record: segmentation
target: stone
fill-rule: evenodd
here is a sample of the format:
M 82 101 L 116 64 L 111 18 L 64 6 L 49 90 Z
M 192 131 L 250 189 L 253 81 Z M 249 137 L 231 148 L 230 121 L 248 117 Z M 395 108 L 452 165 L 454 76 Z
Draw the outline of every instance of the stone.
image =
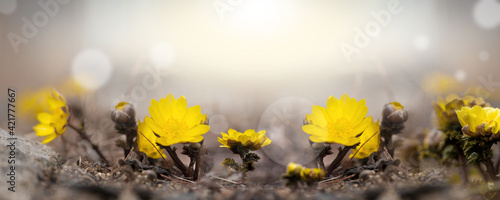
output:
M 0 129 L 0 154 L 2 158 L 0 162 L 0 169 L 2 176 L 2 181 L 0 181 L 0 188 L 6 192 L 0 192 L 0 199 L 32 199 L 34 192 L 41 189 L 41 183 L 49 180 L 55 169 L 60 169 L 64 162 L 63 158 L 51 148 L 38 142 L 26 139 L 18 135 L 10 136 L 8 132 Z M 13 180 L 13 182 L 6 182 L 9 180 Z M 8 191 L 9 188 L 14 191 Z

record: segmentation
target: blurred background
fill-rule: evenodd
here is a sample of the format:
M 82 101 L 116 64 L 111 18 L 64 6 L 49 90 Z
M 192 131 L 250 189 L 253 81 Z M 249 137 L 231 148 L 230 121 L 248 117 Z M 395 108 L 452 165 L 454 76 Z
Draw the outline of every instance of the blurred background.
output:
M 34 0 L 30 1 L 0 0 L 0 83 L 4 92 L 0 108 L 0 128 L 7 129 L 7 87 L 14 88 L 17 93 L 17 134 L 41 141 L 34 133 L 31 127 L 37 124 L 36 113 L 44 109 L 40 106 L 40 94 L 53 87 L 61 91 L 75 108 L 80 108 L 88 130 L 101 145 L 114 144 L 113 139 L 118 137 L 109 118 L 111 109 L 121 100 L 135 104 L 138 120 L 147 116 L 151 99 L 163 98 L 169 93 L 186 96 L 189 106 L 200 105 L 210 119 L 211 131 L 205 135 L 206 147 L 229 157 L 228 149 L 218 148 L 217 136 L 231 128 L 241 131 L 251 128 L 267 131 L 274 144 L 258 153 L 268 158 L 262 162 L 285 164 L 292 161 L 305 164 L 312 160 L 306 134 L 301 129 L 303 116 L 311 111 L 311 105 L 326 106 L 326 99 L 331 95 L 339 98 L 344 92 L 357 99 L 366 99 L 370 115 L 379 119 L 383 104 L 397 100 L 407 107 L 410 116 L 404 135 L 410 135 L 432 126 L 432 100 L 451 93 L 483 96 L 495 106 L 500 106 L 500 36 L 500 0 L 425 1 L 397 0 L 374 1 L 222 0 L 196 1 L 164 1 Z M 61 140 L 57 139 L 48 145 L 60 148 Z M 222 159 L 215 158 L 215 167 L 222 168 L 218 164 Z

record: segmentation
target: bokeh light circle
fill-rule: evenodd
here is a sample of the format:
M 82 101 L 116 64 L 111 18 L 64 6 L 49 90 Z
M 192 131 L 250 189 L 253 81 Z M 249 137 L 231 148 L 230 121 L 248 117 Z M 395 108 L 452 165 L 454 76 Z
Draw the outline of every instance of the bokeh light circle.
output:
M 0 14 L 7 15 L 9 15 L 15 12 L 17 8 L 17 0 L 0 0 Z
M 476 24 L 485 29 L 492 29 L 496 27 L 500 24 L 500 1 L 496 0 L 479 0 L 481 1 L 477 1 L 476 5 L 474 6 L 473 13 L 473 17 Z
M 166 43 L 162 42 L 161 42 L 152 46 L 149 53 L 150 60 L 154 65 L 162 67 L 165 67 L 173 63 L 175 56 L 174 48 L 170 45 Z
M 490 57 L 490 53 L 487 51 L 484 50 L 480 52 L 478 56 L 479 60 L 483 62 L 487 62 L 488 61 Z
M 262 150 L 270 159 L 279 164 L 286 166 L 290 162 L 305 164 L 314 160 L 314 154 L 309 143 L 309 135 L 302 131 L 303 120 L 306 113 L 311 113 L 313 103 L 306 99 L 298 97 L 286 97 L 276 101 L 267 107 L 260 119 L 258 130 L 266 130 L 266 134 L 272 141 L 271 145 L 266 146 Z
M 217 114 L 215 115 L 214 115 L 209 118 L 210 132 L 214 134 L 214 135 L 221 136 L 221 132 L 223 132 L 227 133 L 228 127 L 228 121 L 226 117 L 222 115 L 218 114 Z
M 427 50 L 430 44 L 429 39 L 427 36 L 423 35 L 418 35 L 414 40 L 414 45 L 416 49 L 422 51 Z
M 94 49 L 87 49 L 80 52 L 74 59 L 72 65 L 72 75 L 79 84 L 87 89 L 92 90 L 98 89 L 106 83 L 109 79 L 111 75 L 112 69 L 111 61 L 105 53 L 100 50 Z

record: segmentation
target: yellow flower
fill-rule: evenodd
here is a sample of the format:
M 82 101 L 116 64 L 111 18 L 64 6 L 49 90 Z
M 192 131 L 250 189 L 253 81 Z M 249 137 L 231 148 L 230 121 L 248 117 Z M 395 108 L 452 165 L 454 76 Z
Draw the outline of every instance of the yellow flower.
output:
M 319 181 L 323 180 L 326 174 L 326 173 L 323 169 L 317 168 L 304 168 L 300 173 L 301 178 L 305 181 Z
M 219 147 L 225 147 L 230 149 L 241 145 L 243 148 L 254 151 L 261 149 L 261 148 L 270 144 L 271 140 L 265 135 L 266 131 L 264 130 L 257 132 L 255 130 L 251 129 L 246 130 L 243 134 L 233 129 L 229 129 L 227 134 L 222 132 L 222 138 L 219 137 L 218 140 L 222 145 Z
M 54 89 L 52 95 L 53 96 L 48 97 L 47 101 L 49 106 L 50 113 L 44 112 L 38 114 L 37 118 L 41 123 L 33 127 L 33 128 L 38 136 L 45 137 L 42 143 L 48 143 L 50 142 L 65 131 L 67 125 L 67 121 L 69 116 L 69 110 L 65 99 L 58 91 Z
M 438 122 L 442 129 L 455 128 L 453 127 L 458 126 L 459 122 L 455 111 L 460 110 L 463 106 L 467 106 L 471 107 L 477 105 L 483 107 L 489 106 L 489 103 L 485 102 L 483 98 L 479 97 L 478 98 L 471 96 L 466 96 L 462 98 L 454 94 L 450 94 L 445 98 L 439 97 L 434 104 L 434 109 L 437 115 Z
M 464 134 L 471 136 L 475 136 L 491 134 L 491 133 L 496 134 L 500 131 L 500 109 L 497 108 L 487 107 L 484 108 L 479 106 L 475 106 L 471 108 L 469 107 L 462 107 L 461 110 L 457 110 L 456 113 L 460 123 L 462 125 Z
M 48 111 L 48 105 L 47 101 L 48 97 L 52 96 L 52 92 L 53 90 L 52 86 L 46 86 L 33 91 L 28 90 L 20 94 L 19 102 L 19 106 L 15 107 L 19 109 L 19 116 L 24 119 L 29 120 L 34 120 L 37 113 L 46 112 Z M 81 96 L 88 91 L 81 86 L 77 82 L 74 78 L 68 78 L 62 82 L 55 85 L 54 87 L 56 88 L 68 98 Z
M 424 92 L 425 93 L 430 96 L 443 95 L 452 93 L 456 92 L 460 92 L 464 90 L 464 88 L 463 84 L 452 75 L 442 73 L 438 72 L 434 72 L 424 76 L 422 80 L 422 88 Z
M 137 143 L 139 150 L 139 151 L 143 152 L 149 157 L 153 159 L 158 159 L 162 157 L 162 156 L 165 157 L 165 155 L 160 148 L 156 143 L 157 138 L 153 133 L 153 132 L 149 126 L 145 123 L 141 123 L 139 119 L 138 124 Z M 160 153 L 157 152 L 160 151 Z
M 187 108 L 187 102 L 185 97 L 181 96 L 176 100 L 172 94 L 168 94 L 166 98 L 162 98 L 159 102 L 153 99 L 149 108 L 150 117 L 145 117 L 145 122 L 159 138 L 157 139 L 157 143 L 163 146 L 170 146 L 179 143 L 195 143 L 203 141 L 203 134 L 207 133 L 210 129 L 208 123 L 206 114 L 201 114 L 201 109 L 199 105 Z
M 358 135 L 363 132 L 372 121 L 372 117 L 365 117 L 368 111 L 366 104 L 364 99 L 357 101 L 353 98 L 349 98 L 348 94 L 343 94 L 340 99 L 330 96 L 327 101 L 327 107 L 325 108 L 315 105 L 313 106 L 311 115 L 306 114 L 305 125 L 302 127 L 303 131 L 311 135 L 309 138 L 312 142 L 319 143 L 325 142 L 328 143 L 338 143 L 347 146 L 352 146 L 359 143 Z
M 350 156 L 359 159 L 367 158 L 371 154 L 378 151 L 380 143 L 380 138 L 379 121 L 375 122 L 372 122 L 365 130 L 360 137 L 360 144 L 356 146 L 355 150 L 354 151 L 354 152 L 358 151 L 357 152 L 355 156 L 353 152 Z
M 45 87 L 36 91 L 30 91 L 24 92 L 20 94 L 19 103 L 19 113 L 20 117 L 25 118 L 23 119 L 34 120 L 36 117 L 36 113 L 39 113 L 48 111 L 48 98 L 52 96 L 53 90 L 53 89 L 49 87 Z
M 286 174 L 289 175 L 295 175 L 300 176 L 300 175 L 302 171 L 305 167 L 304 167 L 301 165 L 296 163 L 290 162 L 287 167 L 287 169 Z

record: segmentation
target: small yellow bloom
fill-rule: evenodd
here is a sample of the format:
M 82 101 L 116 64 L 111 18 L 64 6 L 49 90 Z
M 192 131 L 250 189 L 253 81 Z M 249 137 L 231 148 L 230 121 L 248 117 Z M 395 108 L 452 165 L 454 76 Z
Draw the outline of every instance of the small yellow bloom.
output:
M 271 140 L 265 135 L 266 131 L 264 130 L 257 132 L 255 130 L 251 129 L 246 130 L 243 134 L 233 129 L 229 129 L 227 134 L 222 132 L 222 138 L 219 137 L 218 140 L 222 145 L 219 147 L 225 147 L 230 149 L 239 145 L 240 145 L 244 148 L 249 150 L 254 151 L 261 149 L 261 148 L 270 144 Z
M 302 171 L 305 167 L 304 167 L 301 165 L 296 163 L 290 162 L 287 167 L 287 169 L 286 174 L 291 175 L 296 175 L 300 176 L 300 175 Z
M 305 181 L 319 181 L 323 180 L 326 174 L 326 173 L 323 169 L 317 168 L 304 168 L 300 173 L 301 178 Z
M 305 125 L 302 127 L 303 131 L 311 135 L 309 138 L 312 142 L 319 143 L 325 142 L 328 143 L 338 143 L 347 146 L 352 146 L 360 142 L 358 135 L 363 132 L 372 121 L 372 117 L 366 117 L 368 110 L 364 99 L 358 101 L 354 98 L 350 98 L 347 94 L 343 94 L 340 99 L 330 96 L 327 101 L 327 107 L 325 108 L 315 105 L 313 106 L 311 115 L 306 114 Z
M 52 95 L 53 96 L 48 97 L 47 101 L 49 108 L 50 113 L 44 112 L 38 114 L 37 118 L 41 123 L 33 127 L 35 131 L 37 136 L 45 137 L 42 143 L 48 143 L 50 142 L 65 131 L 67 125 L 67 121 L 69 116 L 69 109 L 67 105 L 65 99 L 58 91 L 54 89 Z
M 139 119 L 138 124 L 137 143 L 139 150 L 139 151 L 143 152 L 149 157 L 153 159 L 158 159 L 162 157 L 165 157 L 165 155 L 160 148 L 156 143 L 157 138 L 153 133 L 151 129 L 147 124 L 143 122 L 142 124 L 140 120 Z M 160 151 L 160 153 L 157 152 Z
M 356 155 L 352 154 L 349 156 L 359 159 L 367 158 L 371 154 L 378 151 L 380 143 L 380 138 L 379 121 L 375 122 L 372 122 L 365 130 L 360 137 L 360 144 L 355 148 L 354 152 L 358 151 L 357 152 Z
M 35 120 L 37 113 L 46 112 L 48 111 L 48 106 L 47 99 L 52 96 L 53 90 L 53 86 L 46 86 L 33 91 L 28 90 L 21 93 L 19 99 L 19 106 L 15 107 L 18 108 L 20 117 L 27 120 Z M 82 96 L 88 91 L 81 86 L 77 82 L 74 78 L 68 78 L 62 82 L 55 85 L 54 87 L 56 88 L 68 98 Z
M 483 98 L 480 97 L 466 96 L 462 98 L 454 94 L 450 94 L 445 98 L 439 97 L 434 104 L 434 110 L 435 110 L 440 127 L 446 129 L 452 127 L 458 126 L 459 122 L 455 111 L 460 110 L 463 106 L 467 106 L 471 107 L 477 105 L 483 107 L 488 107 L 489 103 L 485 102 Z
M 475 106 L 471 108 L 469 107 L 462 107 L 461 110 L 457 110 L 456 113 L 460 123 L 464 129 L 462 129 L 465 135 L 474 136 L 485 135 L 489 133 L 497 134 L 500 129 L 500 109 L 496 108 L 488 107 Z
M 425 93 L 430 96 L 446 95 L 447 94 L 453 93 L 460 92 L 464 90 L 464 88 L 463 84 L 452 75 L 438 72 L 434 72 L 424 76 L 422 80 L 422 88 L 424 92 Z
M 307 168 L 299 164 L 294 163 L 290 162 L 287 167 L 287 171 L 286 172 L 282 177 L 286 180 L 285 185 L 290 186 L 296 186 L 300 184 L 300 183 L 304 183 L 310 186 L 313 185 L 319 181 L 323 180 L 326 174 L 326 173 L 323 169 L 315 168 Z
M 203 134 L 207 133 L 210 129 L 208 123 L 206 114 L 201 114 L 201 109 L 199 105 L 187 108 L 187 102 L 185 97 L 181 96 L 176 100 L 172 94 L 168 94 L 166 98 L 162 98 L 159 102 L 153 99 L 149 108 L 150 117 L 145 117 L 145 122 L 159 138 L 157 139 L 157 143 L 163 146 L 170 146 L 179 143 L 195 143 L 203 141 Z
M 53 90 L 53 89 L 49 87 L 45 87 L 36 91 L 27 91 L 20 94 L 19 103 L 19 116 L 25 119 L 33 120 L 36 118 L 36 114 L 48 111 L 48 99 L 52 96 Z

